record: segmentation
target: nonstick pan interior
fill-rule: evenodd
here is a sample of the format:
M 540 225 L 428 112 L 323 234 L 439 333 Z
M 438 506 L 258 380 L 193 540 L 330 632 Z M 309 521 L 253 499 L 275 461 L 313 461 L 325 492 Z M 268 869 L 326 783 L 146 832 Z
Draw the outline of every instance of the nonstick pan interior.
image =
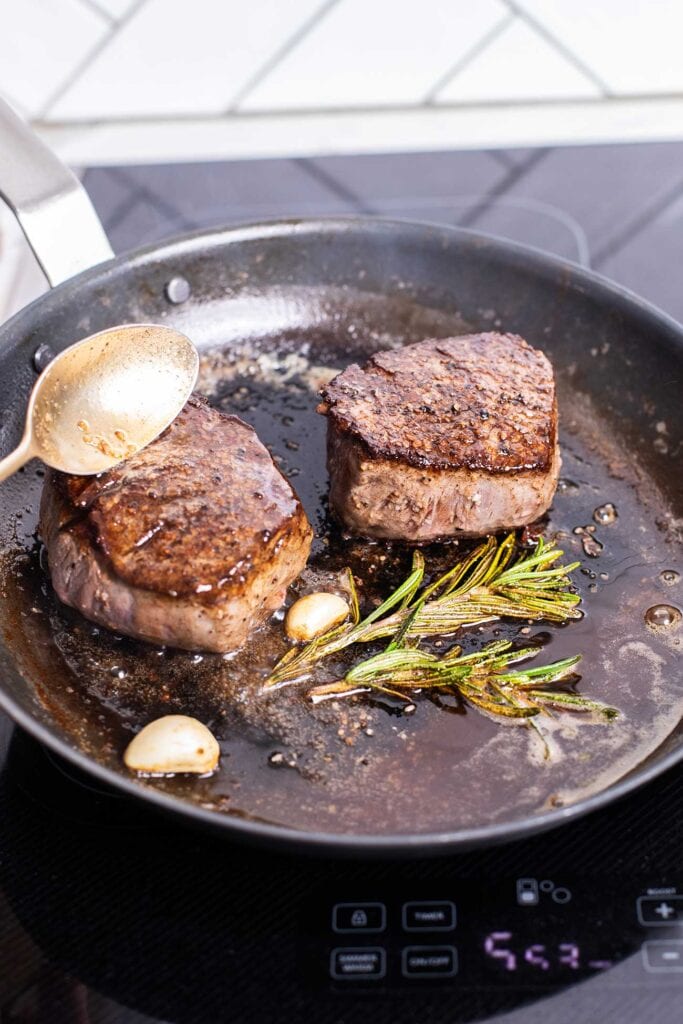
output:
M 399 715 L 397 707 L 359 702 L 311 706 L 302 687 L 260 697 L 261 678 L 284 648 L 278 618 L 234 659 L 163 651 L 97 630 L 53 597 L 34 536 L 41 467 L 33 465 L 2 490 L 5 547 L 2 613 L 6 647 L 3 702 L 60 750 L 85 755 L 96 771 L 172 808 L 242 832 L 364 847 L 434 847 L 499 838 L 561 821 L 663 766 L 678 755 L 681 711 L 680 634 L 677 628 L 653 630 L 644 619 L 648 607 L 680 603 L 680 477 L 680 340 L 676 326 L 583 273 L 512 246 L 439 229 L 367 221 L 255 227 L 182 242 L 71 284 L 40 301 L 4 329 L 1 378 L 12 386 L 3 424 L 5 449 L 16 433 L 37 347 L 48 342 L 57 350 L 86 333 L 123 320 L 165 320 L 185 330 L 203 349 L 201 388 L 220 407 L 252 422 L 300 494 L 317 533 L 314 557 L 298 590 L 336 584 L 341 567 L 351 564 L 367 606 L 398 583 L 410 562 L 408 550 L 347 540 L 327 516 L 323 420 L 315 414 L 316 390 L 334 371 L 383 347 L 471 330 L 500 329 L 519 332 L 547 352 L 559 373 L 564 475 L 546 530 L 560 535 L 568 557 L 583 560 L 577 579 L 586 616 L 564 629 L 499 625 L 465 631 L 460 641 L 467 650 L 495 637 L 537 641 L 545 659 L 583 653 L 581 689 L 621 708 L 615 724 L 584 723 L 563 715 L 554 726 L 550 763 L 526 727 L 500 725 L 460 707 L 420 700 L 413 716 Z M 120 756 L 133 731 L 153 716 L 174 711 L 198 715 L 220 735 L 224 753 L 220 772 L 210 779 L 129 780 Z M 600 556 L 587 556 L 576 528 L 594 524 L 594 510 L 609 501 L 618 509 L 616 522 L 596 528 Z M 165 283 L 181 273 L 193 291 L 187 303 L 175 307 L 165 299 Z M 428 565 L 447 567 L 459 553 L 452 544 L 427 548 Z

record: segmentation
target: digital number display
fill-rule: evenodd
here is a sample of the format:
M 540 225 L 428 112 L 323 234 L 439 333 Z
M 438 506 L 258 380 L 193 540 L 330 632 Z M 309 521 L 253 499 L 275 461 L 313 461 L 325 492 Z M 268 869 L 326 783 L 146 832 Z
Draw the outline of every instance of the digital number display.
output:
M 572 972 L 605 970 L 612 966 L 612 960 L 596 958 L 589 954 L 584 955 L 580 946 L 574 941 L 555 941 L 551 943 L 530 942 L 516 936 L 511 930 L 497 930 L 486 934 L 483 943 L 483 949 L 486 957 L 497 964 L 499 969 L 510 974 L 521 972 L 544 974 L 550 973 L 554 974 L 565 973 L 570 979 Z

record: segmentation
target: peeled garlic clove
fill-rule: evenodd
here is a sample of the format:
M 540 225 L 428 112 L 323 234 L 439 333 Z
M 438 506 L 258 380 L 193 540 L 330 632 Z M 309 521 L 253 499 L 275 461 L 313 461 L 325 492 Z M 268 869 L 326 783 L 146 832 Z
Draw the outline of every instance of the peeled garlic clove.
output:
M 181 715 L 168 715 L 150 722 L 138 733 L 128 746 L 124 754 L 124 764 L 133 771 L 154 774 L 183 773 L 205 774 L 214 770 L 218 764 L 220 749 L 215 737 L 205 725 L 192 717 Z
M 349 607 L 346 601 L 338 595 L 325 592 L 318 592 L 306 595 L 299 599 L 290 607 L 285 620 L 285 630 L 289 638 L 300 641 L 309 641 L 323 634 L 346 619 L 349 614 Z

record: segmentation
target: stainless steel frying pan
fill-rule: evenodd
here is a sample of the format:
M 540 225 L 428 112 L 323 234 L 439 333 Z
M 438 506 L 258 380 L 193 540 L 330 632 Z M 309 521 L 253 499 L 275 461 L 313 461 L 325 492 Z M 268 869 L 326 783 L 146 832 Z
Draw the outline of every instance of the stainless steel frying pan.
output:
M 203 351 L 202 388 L 213 401 L 253 422 L 298 490 L 319 536 L 311 572 L 332 573 L 348 562 L 366 581 L 367 598 L 396 582 L 409 555 L 397 547 L 387 553 L 344 538 L 325 513 L 324 421 L 314 415 L 316 388 L 325 375 L 379 348 L 470 329 L 503 329 L 521 333 L 551 357 L 560 378 L 564 479 L 548 525 L 584 563 L 577 578 L 586 617 L 563 630 L 531 630 L 554 654 L 584 653 L 581 688 L 623 709 L 615 730 L 563 720 L 558 724 L 558 764 L 540 762 L 523 728 L 500 728 L 472 713 L 422 702 L 410 722 L 377 705 L 352 710 L 371 717 L 374 727 L 340 743 L 346 707 L 313 712 L 302 693 L 249 699 L 249 684 L 278 653 L 277 622 L 232 662 L 156 650 L 99 631 L 55 600 L 35 533 L 41 467 L 31 467 L 1 488 L 0 706 L 37 739 L 88 773 L 156 807 L 243 838 L 351 853 L 441 851 L 496 842 L 564 824 L 627 793 L 683 757 L 681 635 L 677 628 L 652 628 L 645 612 L 658 604 L 680 605 L 683 433 L 683 328 L 638 298 L 573 264 L 501 240 L 439 226 L 365 219 L 286 221 L 204 232 L 114 258 L 92 206 L 78 182 L 7 107 L 0 104 L 0 192 L 13 208 L 53 288 L 0 328 L 0 450 L 9 451 L 19 436 L 40 347 L 58 351 L 85 335 L 125 321 L 164 322 L 184 330 Z M 123 767 L 120 753 L 135 727 L 164 710 L 184 710 L 209 722 L 219 734 L 225 757 L 214 780 L 136 780 Z M 603 550 L 597 560 L 585 556 L 579 532 L 605 500 L 619 507 L 618 523 L 597 530 Z M 518 638 L 520 625 L 500 625 L 498 635 Z M 436 562 L 454 557 L 452 548 L 427 552 Z M 284 767 L 273 768 L 272 751 L 284 752 Z M 465 645 L 490 637 L 466 630 Z

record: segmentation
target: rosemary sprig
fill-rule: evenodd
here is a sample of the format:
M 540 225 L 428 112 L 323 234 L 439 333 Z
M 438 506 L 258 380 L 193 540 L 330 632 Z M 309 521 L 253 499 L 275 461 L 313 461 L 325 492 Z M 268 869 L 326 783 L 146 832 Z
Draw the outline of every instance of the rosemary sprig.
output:
M 415 550 L 411 573 L 385 601 L 364 618 L 360 618 L 358 598 L 351 570 L 347 570 L 351 597 L 352 614 L 349 622 L 336 627 L 302 648 L 292 648 L 278 663 L 264 685 L 268 689 L 308 678 L 317 663 L 355 643 L 365 643 L 392 636 L 388 651 L 413 645 L 426 637 L 452 634 L 462 627 L 504 618 L 559 622 L 580 617 L 579 596 L 570 591 L 570 574 L 579 564 L 555 565 L 564 553 L 553 544 L 546 544 L 541 538 L 532 554 L 527 552 L 515 558 L 516 537 L 512 532 L 500 544 L 493 536 L 459 560 L 454 567 L 429 585 L 423 587 L 425 564 L 421 552 Z
M 600 714 L 611 720 L 619 712 L 603 703 L 556 687 L 572 683 L 580 656 L 567 658 L 548 665 L 513 670 L 513 664 L 535 657 L 539 652 L 538 646 L 514 650 L 510 641 L 500 641 L 489 644 L 481 650 L 465 655 L 457 644 L 446 655 L 438 656 L 422 650 L 408 648 L 388 650 L 360 662 L 342 680 L 314 687 L 309 694 L 315 704 L 329 699 L 376 691 L 410 701 L 410 693 L 426 691 L 435 691 L 457 695 L 473 706 L 494 716 L 524 720 L 532 718 L 551 708 Z

